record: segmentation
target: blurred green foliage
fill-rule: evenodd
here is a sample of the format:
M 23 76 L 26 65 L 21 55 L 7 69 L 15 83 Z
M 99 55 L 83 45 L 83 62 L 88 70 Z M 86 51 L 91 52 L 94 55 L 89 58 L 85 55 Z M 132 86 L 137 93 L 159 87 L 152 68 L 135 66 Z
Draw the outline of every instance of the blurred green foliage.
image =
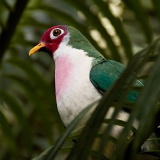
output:
M 160 28 L 160 2 L 156 0 L 82 0 L 40 0 L 1 0 L 0 3 L 0 145 L 0 159 L 30 159 L 37 156 L 43 151 L 55 143 L 57 139 L 64 131 L 63 125 L 59 117 L 55 102 L 54 81 L 54 64 L 51 58 L 47 54 L 36 55 L 31 58 L 28 56 L 28 52 L 33 46 L 37 44 L 40 39 L 43 32 L 51 26 L 59 24 L 64 24 L 73 26 L 80 30 L 103 55 L 107 58 L 116 60 L 126 64 L 132 60 L 134 54 L 159 36 Z M 65 149 L 57 158 L 62 159 Z M 154 86 L 153 89 L 149 88 L 150 92 L 155 92 Z M 155 53 L 159 52 L 157 43 Z M 135 71 L 140 74 L 141 69 Z

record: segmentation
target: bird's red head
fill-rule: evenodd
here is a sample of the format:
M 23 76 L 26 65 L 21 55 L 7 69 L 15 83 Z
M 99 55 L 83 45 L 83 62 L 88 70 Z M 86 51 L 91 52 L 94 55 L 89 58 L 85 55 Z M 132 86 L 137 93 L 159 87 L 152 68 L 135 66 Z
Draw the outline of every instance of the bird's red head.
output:
M 54 52 L 58 49 L 58 47 L 62 41 L 64 37 L 67 33 L 67 27 L 62 25 L 58 25 L 60 26 L 54 26 L 50 28 L 43 34 L 39 44 L 35 46 L 35 47 L 30 50 L 29 55 L 31 55 L 39 51 L 44 51 L 48 53 L 52 56 Z

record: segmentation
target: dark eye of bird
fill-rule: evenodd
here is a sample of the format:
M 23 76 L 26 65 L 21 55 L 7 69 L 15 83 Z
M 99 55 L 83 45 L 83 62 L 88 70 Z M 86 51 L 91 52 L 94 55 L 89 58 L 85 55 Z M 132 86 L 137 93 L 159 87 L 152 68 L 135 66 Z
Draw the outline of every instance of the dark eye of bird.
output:
M 56 29 L 53 31 L 53 35 L 56 36 L 57 36 L 61 34 L 61 30 L 57 29 Z

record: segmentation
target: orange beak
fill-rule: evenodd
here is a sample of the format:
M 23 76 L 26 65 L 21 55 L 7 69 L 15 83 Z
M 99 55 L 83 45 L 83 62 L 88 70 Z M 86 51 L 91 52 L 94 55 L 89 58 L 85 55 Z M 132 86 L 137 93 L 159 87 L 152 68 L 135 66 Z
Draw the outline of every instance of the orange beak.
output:
M 45 44 L 41 42 L 39 44 L 32 48 L 29 52 L 29 56 L 30 56 L 34 54 L 39 51 L 42 47 L 45 47 Z

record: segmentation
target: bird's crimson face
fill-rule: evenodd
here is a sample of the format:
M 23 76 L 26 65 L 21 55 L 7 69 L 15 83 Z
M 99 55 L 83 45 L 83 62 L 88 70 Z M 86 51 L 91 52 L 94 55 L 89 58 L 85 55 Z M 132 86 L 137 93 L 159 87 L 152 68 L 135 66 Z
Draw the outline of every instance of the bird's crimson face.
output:
M 58 47 L 62 41 L 64 37 L 67 33 L 67 29 L 66 26 L 54 26 L 50 28 L 43 34 L 43 35 L 40 41 L 40 43 L 30 50 L 29 55 L 31 55 L 39 51 L 44 51 L 48 53 L 49 53 L 52 57 L 54 53 L 58 48 Z

